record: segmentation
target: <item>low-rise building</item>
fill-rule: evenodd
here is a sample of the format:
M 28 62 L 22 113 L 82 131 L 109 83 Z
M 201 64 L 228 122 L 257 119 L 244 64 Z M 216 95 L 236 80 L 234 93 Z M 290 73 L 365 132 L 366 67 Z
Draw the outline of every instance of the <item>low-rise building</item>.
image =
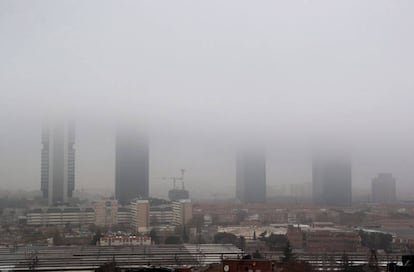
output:
M 118 217 L 117 215 L 118 220 L 118 224 L 131 224 L 132 222 L 132 220 L 131 211 L 129 207 L 118 207 Z
M 303 249 L 309 252 L 355 252 L 361 247 L 361 239 L 359 235 L 356 231 L 349 229 L 330 226 L 325 226 L 293 225 L 289 225 L 287 232 L 287 237 L 293 249 Z M 325 225 L 322 222 L 321 225 Z
M 173 209 L 171 205 L 169 204 L 160 204 L 162 205 L 151 206 L 150 209 L 150 225 L 153 226 L 168 225 L 172 223 L 174 218 Z
M 119 236 L 104 236 L 99 239 L 98 244 L 100 246 L 130 246 L 147 245 L 151 245 L 151 239 L 149 236 L 145 235 L 121 235 Z
M 91 208 L 87 208 L 83 209 L 74 207 L 64 207 L 60 208 L 59 207 L 55 208 L 48 208 L 36 209 L 30 210 L 27 214 L 27 225 L 41 225 L 45 226 L 52 225 L 63 225 L 70 224 L 74 225 L 95 224 L 95 211 Z
M 313 227 L 315 228 L 310 228 L 305 231 L 303 236 L 304 240 L 303 244 L 305 249 L 310 252 L 353 252 L 357 251 L 361 244 L 361 239 L 359 235 L 355 231 L 351 230 L 329 227 Z

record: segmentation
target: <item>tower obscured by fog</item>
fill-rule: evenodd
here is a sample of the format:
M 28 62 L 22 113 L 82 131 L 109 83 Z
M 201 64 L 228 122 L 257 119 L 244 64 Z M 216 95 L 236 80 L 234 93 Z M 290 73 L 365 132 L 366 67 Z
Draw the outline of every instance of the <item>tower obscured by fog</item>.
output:
M 41 190 L 44 198 L 48 198 L 48 205 L 55 205 L 67 203 L 72 196 L 75 183 L 75 151 L 74 147 L 75 141 L 75 127 L 74 122 L 60 122 L 57 121 L 49 123 L 45 123 L 42 128 L 41 143 L 42 143 L 41 160 Z
M 396 201 L 396 181 L 394 177 L 393 177 L 391 173 L 380 173 L 379 175 L 372 180 L 372 201 L 376 203 L 391 203 Z
M 242 150 L 238 152 L 236 162 L 236 199 L 242 203 L 264 203 L 266 200 L 266 158 L 264 150 L 258 149 L 251 149 L 247 150 Z
M 148 198 L 149 192 L 149 150 L 147 134 L 139 128 L 122 126 L 122 127 L 118 128 L 116 135 L 116 143 L 115 182 L 115 196 L 118 201 L 124 204 L 129 203 L 132 199 L 137 198 L 143 199 Z
M 344 152 L 336 151 L 329 151 L 327 152 L 321 152 L 314 155 L 312 168 L 313 190 L 313 199 L 315 204 L 333 206 L 350 206 L 352 202 L 352 170 L 351 161 L 349 155 Z

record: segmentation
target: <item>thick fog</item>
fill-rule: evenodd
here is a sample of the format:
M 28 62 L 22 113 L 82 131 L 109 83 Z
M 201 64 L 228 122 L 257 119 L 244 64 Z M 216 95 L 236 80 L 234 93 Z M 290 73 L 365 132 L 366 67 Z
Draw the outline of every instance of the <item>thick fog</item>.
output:
M 260 144 L 267 148 L 267 182 L 269 188 L 282 184 L 311 183 L 311 152 L 319 146 L 334 145 L 347 146 L 352 156 L 354 190 L 367 189 L 372 179 L 379 172 L 390 172 L 395 176 L 399 192 L 414 196 L 414 109 L 414 78 L 413 73 L 414 53 L 414 1 L 329 1 L 28 1 L 0 0 L 0 190 L 13 189 L 40 190 L 40 125 L 45 116 L 69 115 L 76 120 L 76 189 L 114 188 L 114 130 L 118 119 L 146 124 L 150 136 L 150 190 L 153 195 L 165 195 L 169 184 L 158 177 L 179 175 L 179 169 L 186 168 L 186 186 L 197 196 L 234 196 L 235 180 L 235 151 L 241 144 Z

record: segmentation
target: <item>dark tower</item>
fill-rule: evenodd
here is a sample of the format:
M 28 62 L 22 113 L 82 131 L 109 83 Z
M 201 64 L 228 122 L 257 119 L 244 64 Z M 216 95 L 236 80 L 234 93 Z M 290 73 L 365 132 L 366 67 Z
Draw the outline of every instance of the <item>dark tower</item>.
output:
M 352 201 L 352 170 L 350 157 L 345 152 L 333 151 L 321 152 L 314 155 L 312 168 L 313 190 L 313 199 L 315 204 L 333 206 L 350 206 Z
M 143 132 L 138 128 L 125 127 L 121 127 L 117 129 L 116 138 L 116 154 L 115 177 L 115 195 L 117 200 L 121 203 L 126 204 L 135 198 L 139 198 L 143 199 L 148 198 L 149 192 L 149 151 L 147 134 Z
M 243 150 L 239 151 L 237 155 L 236 168 L 236 198 L 242 203 L 262 203 L 266 202 L 266 159 L 264 150 L 258 149 L 251 149 L 247 150 Z

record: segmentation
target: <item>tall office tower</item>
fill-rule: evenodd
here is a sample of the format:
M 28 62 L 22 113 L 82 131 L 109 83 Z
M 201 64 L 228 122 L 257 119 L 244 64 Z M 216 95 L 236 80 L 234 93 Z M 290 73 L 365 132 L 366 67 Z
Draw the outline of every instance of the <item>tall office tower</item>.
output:
M 136 198 L 144 199 L 149 197 L 149 151 L 147 135 L 138 129 L 123 127 L 118 129 L 116 137 L 116 154 L 115 177 L 115 198 L 122 204 L 126 204 Z
M 335 151 L 329 151 L 321 153 L 315 154 L 314 153 L 312 174 L 313 184 L 313 199 L 315 204 L 333 206 L 350 206 L 352 203 L 352 169 L 350 157 L 346 153 Z
M 75 141 L 75 129 L 74 122 L 54 122 L 43 124 L 41 141 L 42 145 L 41 158 L 41 190 L 43 194 L 43 197 L 48 199 L 48 205 L 55 205 L 67 203 L 72 196 L 74 188 L 75 166 L 75 151 L 74 147 Z
M 258 149 L 250 149 L 241 151 L 237 154 L 236 167 L 236 199 L 242 203 L 262 203 L 266 202 L 266 159 L 264 150 Z
M 391 203 L 396 201 L 396 181 L 392 174 L 388 173 L 380 173 L 379 175 L 372 180 L 372 201 L 376 203 Z

